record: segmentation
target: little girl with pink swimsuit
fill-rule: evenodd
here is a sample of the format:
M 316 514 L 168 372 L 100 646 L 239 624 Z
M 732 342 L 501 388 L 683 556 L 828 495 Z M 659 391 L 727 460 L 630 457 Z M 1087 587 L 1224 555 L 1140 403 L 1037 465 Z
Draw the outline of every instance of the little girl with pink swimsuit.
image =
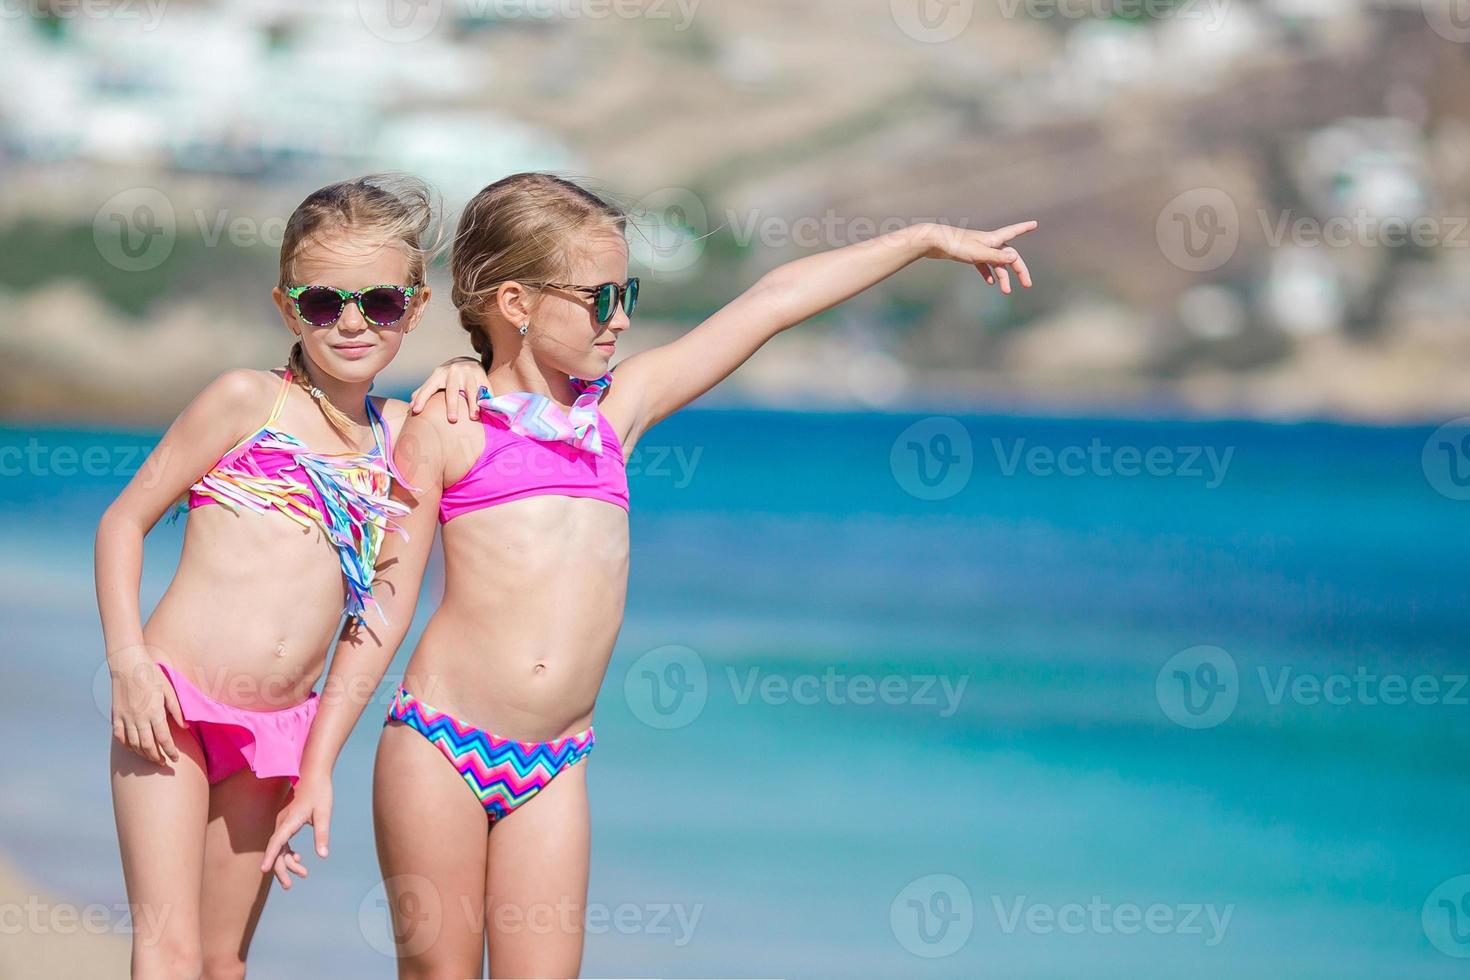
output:
M 380 545 L 408 509 L 392 498 L 394 436 L 408 412 L 404 403 L 369 396 L 374 378 L 391 362 L 431 298 L 424 279 L 432 209 L 428 189 L 411 178 L 370 177 L 334 184 L 312 193 L 291 215 L 284 234 L 274 305 L 297 341 L 282 370 L 228 370 L 205 388 L 172 424 L 144 467 L 101 518 L 96 537 L 96 586 L 112 682 L 111 782 L 124 875 L 134 920 L 133 976 L 243 976 L 246 954 L 272 879 L 259 867 L 279 809 L 299 776 L 302 751 L 319 706 L 315 686 L 341 621 L 381 620 L 372 582 Z M 139 593 L 144 535 L 186 493 L 189 515 L 178 571 L 146 624 L 141 619 Z M 271 864 L 283 886 L 306 871 L 289 850 Z

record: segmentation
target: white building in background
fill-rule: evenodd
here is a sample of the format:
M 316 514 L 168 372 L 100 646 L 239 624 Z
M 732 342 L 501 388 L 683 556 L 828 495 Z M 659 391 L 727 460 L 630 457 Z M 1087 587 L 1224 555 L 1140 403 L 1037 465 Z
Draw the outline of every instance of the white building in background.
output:
M 1364 218 L 1374 221 L 1394 220 L 1408 224 L 1431 213 L 1431 180 L 1424 137 L 1418 125 L 1410 121 L 1396 118 L 1345 118 L 1308 136 L 1294 157 L 1294 180 L 1315 211 L 1323 217 Z
M 1271 321 L 1286 334 L 1308 335 L 1325 333 L 1340 329 L 1346 314 L 1346 300 L 1338 268 L 1332 257 L 1323 248 L 1288 246 L 1273 250 L 1264 293 L 1265 309 Z
M 0 147 L 9 155 L 36 161 L 76 160 L 268 178 L 306 171 L 358 172 L 373 169 L 407 169 L 440 185 L 448 199 L 464 197 L 509 168 L 571 168 L 575 162 L 553 134 L 493 112 L 494 64 L 484 52 L 459 42 L 452 28 L 455 5 L 439 7 L 445 22 L 409 44 L 366 25 L 356 0 L 316 3 L 231 2 L 168 5 L 155 23 L 116 17 L 74 17 L 47 31 L 29 18 L 0 18 Z
M 364 162 L 368 170 L 403 170 L 425 178 L 442 194 L 446 211 L 452 214 L 488 183 L 517 170 L 570 170 L 578 165 L 574 157 L 543 130 L 485 109 L 403 113 L 387 120 L 381 126 Z

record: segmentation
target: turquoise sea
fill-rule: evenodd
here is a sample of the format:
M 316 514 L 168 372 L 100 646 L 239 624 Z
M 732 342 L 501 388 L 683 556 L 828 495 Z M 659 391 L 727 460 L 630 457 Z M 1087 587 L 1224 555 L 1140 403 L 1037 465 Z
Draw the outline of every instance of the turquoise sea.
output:
M 594 830 L 586 977 L 1455 977 L 1470 969 L 1470 665 L 1465 624 L 1470 604 L 1470 502 L 1430 426 L 1405 428 L 690 409 L 651 432 L 631 462 L 633 557 L 628 614 L 597 712 L 598 750 L 589 758 Z M 101 645 L 90 581 L 93 525 L 157 434 L 0 427 L 0 634 L 10 693 L 0 723 L 0 847 L 45 888 L 78 904 L 125 901 L 112 827 Z M 251 962 L 258 977 L 392 976 L 367 803 L 378 716 L 363 720 L 339 769 L 332 858 L 266 909 Z M 170 574 L 182 531 L 163 525 L 150 537 L 143 600 L 155 602 Z

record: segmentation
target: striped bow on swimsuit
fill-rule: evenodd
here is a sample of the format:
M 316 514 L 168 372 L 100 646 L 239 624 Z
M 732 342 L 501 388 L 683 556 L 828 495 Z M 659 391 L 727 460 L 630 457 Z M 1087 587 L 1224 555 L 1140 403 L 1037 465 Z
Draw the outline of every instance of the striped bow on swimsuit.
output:
M 512 432 L 544 442 L 562 442 L 598 455 L 602 453 L 602 442 L 598 422 L 598 402 L 611 381 L 611 373 L 590 382 L 572 379 L 580 391 L 569 412 L 563 414 L 559 407 L 544 395 L 527 392 L 515 392 L 492 396 L 487 388 L 481 388 L 478 399 L 481 408 L 500 418 Z

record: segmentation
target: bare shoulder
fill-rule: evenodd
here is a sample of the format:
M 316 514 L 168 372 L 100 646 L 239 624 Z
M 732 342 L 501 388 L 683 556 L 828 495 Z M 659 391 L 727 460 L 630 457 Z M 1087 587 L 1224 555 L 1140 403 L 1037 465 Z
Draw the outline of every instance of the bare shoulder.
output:
M 236 368 L 221 373 L 205 387 L 196 400 L 196 404 L 210 408 L 247 414 L 258 409 L 262 414 L 268 412 L 279 391 L 284 375 L 279 371 Z
M 459 405 L 459 421 L 451 422 L 447 416 L 447 395 L 443 390 L 433 394 L 418 414 L 410 414 L 408 405 L 403 402 L 403 416 L 402 431 L 404 435 L 436 440 L 448 453 L 461 444 L 473 443 L 477 445 L 483 442 L 483 433 L 479 423 L 469 418 L 463 405 Z
M 282 382 L 284 376 L 279 370 L 264 370 L 244 368 L 235 368 L 224 371 L 213 380 L 207 389 L 228 398 L 247 399 L 267 395 L 273 398 Z
M 419 414 L 407 414 L 399 440 L 402 453 L 423 461 L 425 451 L 431 451 L 439 462 L 444 485 L 452 484 L 467 473 L 485 447 L 485 432 L 481 423 L 469 418 L 464 406 L 460 405 L 459 420 L 451 423 L 447 416 L 446 392 L 440 391 L 432 395 Z
M 198 393 L 172 424 L 165 438 L 172 441 L 169 445 L 185 444 L 192 448 L 224 451 L 264 423 L 281 388 L 284 374 L 265 370 L 231 369 L 218 375 Z

